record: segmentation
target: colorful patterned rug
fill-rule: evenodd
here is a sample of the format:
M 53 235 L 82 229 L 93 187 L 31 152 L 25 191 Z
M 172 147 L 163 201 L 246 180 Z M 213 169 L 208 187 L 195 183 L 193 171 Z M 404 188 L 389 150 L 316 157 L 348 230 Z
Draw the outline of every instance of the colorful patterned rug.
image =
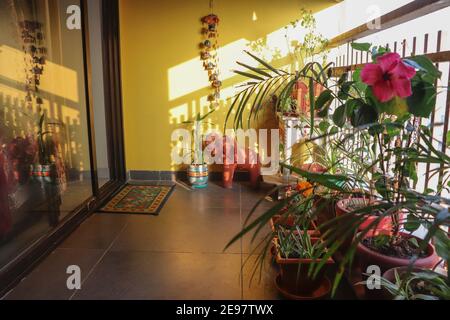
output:
M 169 197 L 174 187 L 175 186 L 162 186 L 140 185 L 126 185 L 123 189 L 110 200 L 107 205 L 103 207 L 102 212 L 115 213 L 149 214 L 153 215 L 157 215 Z

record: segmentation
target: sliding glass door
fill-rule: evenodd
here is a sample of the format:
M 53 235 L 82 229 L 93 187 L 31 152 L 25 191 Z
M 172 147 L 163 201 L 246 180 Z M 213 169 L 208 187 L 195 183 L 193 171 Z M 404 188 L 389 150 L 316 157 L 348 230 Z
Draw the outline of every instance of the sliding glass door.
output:
M 113 169 L 118 167 L 115 159 L 110 157 L 110 148 L 117 133 L 111 133 L 112 128 L 107 119 L 108 111 L 105 102 L 105 84 L 110 85 L 104 78 L 102 37 L 102 2 L 98 0 L 81 2 L 76 0 L 0 0 L 0 274 L 24 252 L 63 225 L 81 208 L 90 209 L 89 204 L 96 200 L 102 187 L 111 184 L 111 177 L 116 178 Z M 88 22 L 90 31 L 87 37 Z

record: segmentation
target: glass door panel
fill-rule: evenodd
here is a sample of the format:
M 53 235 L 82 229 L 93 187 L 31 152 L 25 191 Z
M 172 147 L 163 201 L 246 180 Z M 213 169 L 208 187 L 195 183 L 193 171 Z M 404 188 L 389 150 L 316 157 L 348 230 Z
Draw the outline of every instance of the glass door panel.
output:
M 76 22 L 80 19 L 79 0 L 0 0 L 0 269 L 19 254 L 54 228 L 71 212 L 92 196 L 92 192 L 88 128 L 85 91 L 83 50 L 81 25 Z
M 104 93 L 104 81 L 102 48 L 102 17 L 101 12 L 102 0 L 92 0 L 87 2 L 88 6 L 89 40 L 91 69 L 92 91 L 92 106 L 94 117 L 95 143 L 96 157 L 96 164 L 98 183 L 99 189 L 110 180 L 110 162 L 108 150 L 106 115 Z

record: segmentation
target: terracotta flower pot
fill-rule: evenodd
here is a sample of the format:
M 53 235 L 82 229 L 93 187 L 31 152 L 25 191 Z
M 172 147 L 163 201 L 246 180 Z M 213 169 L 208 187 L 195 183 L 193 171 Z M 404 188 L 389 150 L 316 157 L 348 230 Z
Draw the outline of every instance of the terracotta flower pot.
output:
M 308 272 L 311 264 L 321 262 L 318 260 L 291 258 L 287 259 L 281 257 L 279 249 L 276 256 L 276 262 L 280 268 L 280 286 L 288 292 L 295 295 L 308 296 L 312 296 L 313 292 L 317 290 L 323 283 L 327 267 L 335 263 L 331 257 L 326 261 L 325 265 L 320 271 L 315 278 L 309 277 Z M 320 241 L 318 238 L 311 238 L 313 243 Z M 277 246 L 278 239 L 274 239 L 275 246 Z
M 348 209 L 348 205 L 350 201 L 361 201 L 368 202 L 368 199 L 364 198 L 350 198 L 346 199 L 342 199 L 336 203 L 336 216 L 339 217 L 352 212 L 355 210 Z M 383 217 L 376 227 L 375 225 L 374 230 L 379 230 L 392 231 L 392 221 L 390 217 Z M 378 218 L 375 216 L 368 216 L 362 224 L 358 227 L 358 231 L 366 229 L 371 223 Z
M 304 164 L 300 166 L 300 169 L 311 173 L 324 173 L 328 170 L 325 167 L 317 163 L 311 163 L 309 164 Z
M 381 253 L 375 251 L 367 247 L 362 243 L 358 243 L 356 254 L 362 270 L 364 273 L 368 266 L 374 265 L 379 266 L 382 272 L 385 272 L 390 269 L 400 267 L 406 267 L 410 265 L 412 261 L 409 259 L 399 258 L 385 255 Z M 426 251 L 427 253 L 426 257 L 418 258 L 412 265 L 417 268 L 431 269 L 438 263 L 439 259 L 432 244 L 428 244 Z M 404 233 L 400 233 L 401 237 L 412 238 L 415 236 Z M 415 238 L 419 241 L 421 239 Z

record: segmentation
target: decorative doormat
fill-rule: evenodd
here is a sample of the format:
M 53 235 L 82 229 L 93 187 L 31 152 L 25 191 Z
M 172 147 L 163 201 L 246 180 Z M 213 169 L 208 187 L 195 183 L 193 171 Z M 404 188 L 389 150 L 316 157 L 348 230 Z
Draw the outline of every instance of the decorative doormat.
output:
M 101 211 L 109 213 L 120 213 L 143 214 L 157 215 L 169 197 L 174 187 L 175 186 L 163 186 L 141 185 L 130 185 L 128 184 L 117 194 L 108 203 Z

